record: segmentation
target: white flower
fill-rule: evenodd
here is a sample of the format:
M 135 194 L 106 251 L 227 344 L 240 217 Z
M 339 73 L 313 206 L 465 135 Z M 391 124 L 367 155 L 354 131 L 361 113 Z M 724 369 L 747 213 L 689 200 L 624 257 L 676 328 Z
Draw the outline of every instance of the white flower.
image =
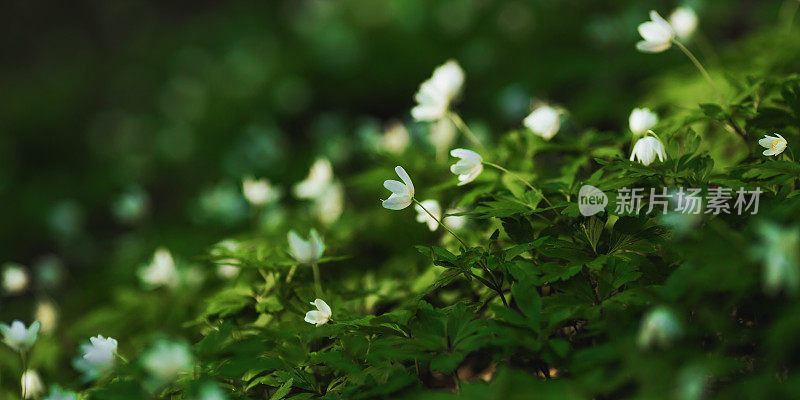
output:
M 771 136 L 767 135 L 763 138 L 758 141 L 759 144 L 767 149 L 762 154 L 766 156 L 773 156 L 781 154 L 785 150 L 787 146 L 787 140 L 777 133 L 773 134 L 777 136 Z
M 240 273 L 241 269 L 235 265 L 229 264 L 219 264 L 217 267 L 217 275 L 222 278 L 227 279 L 232 279 L 236 277 Z M 230 260 L 225 260 L 228 261 Z
M 333 179 L 333 170 L 330 161 L 324 158 L 318 158 L 312 166 L 306 179 L 295 185 L 293 189 L 295 196 L 302 199 L 315 199 L 322 195 L 328 188 Z
M 52 386 L 49 395 L 43 400 L 78 400 L 77 396 L 74 392 L 64 391 L 58 386 Z
M 319 260 L 323 255 L 325 248 L 323 240 L 317 232 L 317 231 L 311 228 L 308 241 L 304 240 L 293 230 L 288 233 L 287 236 L 290 248 L 290 255 L 300 263 L 305 264 L 310 264 Z
M 383 207 L 392 210 L 402 210 L 409 206 L 413 201 L 415 190 L 412 182 L 408 174 L 401 166 L 396 166 L 395 171 L 401 179 L 402 183 L 395 180 L 386 180 L 384 183 L 384 187 L 392 192 L 392 193 L 388 199 L 382 201 Z
M 193 357 L 187 345 L 183 343 L 161 340 L 154 345 L 141 356 L 141 363 L 151 376 L 164 383 L 172 381 L 182 373 L 186 373 L 191 372 L 193 365 Z
M 326 302 L 321 299 L 315 299 L 315 301 L 309 304 L 316 306 L 317 310 L 313 310 L 306 313 L 305 317 L 305 321 L 309 323 L 314 324 L 317 326 L 323 325 L 329 321 L 332 315 L 331 309 Z
M 631 113 L 629 119 L 629 126 L 631 131 L 636 135 L 643 135 L 657 124 L 658 120 L 658 115 L 647 108 L 636 108 Z
M 30 327 L 26 328 L 24 323 L 18 320 L 14 320 L 10 326 L 0 322 L 0 332 L 3 336 L 3 342 L 15 351 L 24 352 L 30 349 L 36 342 L 40 328 L 40 322 L 36 321 L 31 324 Z
M 37 372 L 29 369 L 22 374 L 21 379 L 22 395 L 24 399 L 33 398 L 38 398 L 40 394 L 44 392 L 45 388 L 41 379 Z
M 243 179 L 242 190 L 245 197 L 253 206 L 262 206 L 276 200 L 280 197 L 280 193 L 278 189 L 272 186 L 267 179 L 259 179 L 257 180 L 251 177 Z
M 423 223 L 427 223 L 428 227 L 430 231 L 434 231 L 438 228 L 438 224 L 437 219 L 441 220 L 442 214 L 442 209 L 438 201 L 434 200 L 426 200 L 421 202 L 421 206 L 416 204 L 415 209 L 418 214 L 416 218 L 417 222 Z M 422 207 L 423 207 L 436 217 L 436 220 L 430 216 Z
M 4 291 L 8 294 L 17 294 L 23 292 L 28 287 L 29 279 L 28 274 L 25 269 L 25 268 L 17 264 L 9 263 L 5 265 L 3 272 L 3 277 L 2 286 Z
M 451 102 L 459 93 L 465 78 L 463 71 L 457 62 L 453 60 L 449 61 L 435 69 L 431 78 L 421 84 L 419 89 L 415 96 L 415 100 L 418 104 L 411 111 L 412 117 L 418 121 L 436 121 L 445 117 Z
M 54 304 L 49 301 L 43 301 L 38 304 L 35 313 L 35 319 L 41 323 L 41 331 L 44 333 L 49 333 L 54 331 L 58 321 L 58 312 Z
M 698 16 L 691 7 L 677 7 L 671 14 L 669 18 L 669 22 L 675 32 L 680 39 L 685 40 L 689 39 L 697 28 L 698 22 Z
M 658 157 L 659 160 L 663 162 L 666 157 L 666 151 L 663 144 L 655 137 L 648 136 L 638 140 L 634 146 L 630 159 L 630 161 L 634 161 L 636 159 L 645 166 L 649 165 Z
M 642 348 L 648 348 L 656 346 L 661 346 L 663 347 L 668 345 L 682 334 L 682 328 L 680 323 L 669 309 L 662 307 L 658 307 L 650 311 L 643 319 L 637 341 L 638 345 Z
M 341 183 L 333 181 L 321 195 L 314 200 L 312 211 L 317 219 L 324 224 L 329 225 L 338 220 L 344 209 L 344 189 Z
M 457 175 L 459 180 L 458 186 L 464 185 L 472 181 L 478 177 L 483 170 L 483 161 L 481 156 L 477 153 L 473 151 L 465 149 L 455 149 L 450 152 L 451 156 L 462 159 L 451 166 L 451 172 Z
M 644 40 L 637 43 L 636 47 L 639 51 L 651 53 L 657 53 L 665 51 L 671 47 L 675 34 L 672 26 L 655 11 L 650 11 L 650 15 L 651 21 L 644 22 L 638 26 L 638 31 Z
M 403 124 L 394 121 L 386 130 L 380 140 L 380 147 L 387 152 L 397 155 L 403 154 L 410 142 L 410 134 Z
M 155 252 L 151 263 L 139 269 L 138 274 L 140 279 L 145 285 L 154 287 L 163 286 L 173 287 L 177 285 L 179 278 L 172 255 L 168 249 L 164 248 L 158 248 Z
M 99 334 L 98 336 L 90 338 L 90 343 L 82 345 L 83 355 L 84 360 L 97 367 L 107 368 L 113 365 L 115 356 L 117 352 L 118 342 L 112 338 L 106 338 Z
M 550 140 L 558 131 L 560 128 L 560 115 L 558 111 L 552 107 L 545 105 L 537 108 L 526 117 L 523 121 L 524 125 L 533 132 L 546 140 Z
M 444 217 L 443 222 L 450 228 L 454 230 L 458 230 L 464 227 L 468 221 L 468 217 L 461 215 L 455 216 L 451 214 L 456 214 L 461 213 L 467 210 L 463 208 L 451 208 L 446 211 L 446 217 Z

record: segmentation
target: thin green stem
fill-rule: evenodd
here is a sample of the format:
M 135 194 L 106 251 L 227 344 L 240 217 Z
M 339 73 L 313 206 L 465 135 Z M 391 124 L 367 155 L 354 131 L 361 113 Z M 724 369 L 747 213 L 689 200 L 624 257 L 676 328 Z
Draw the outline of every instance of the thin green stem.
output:
M 444 228 L 462 244 L 465 248 L 469 248 L 465 241 L 460 238 L 457 234 L 435 216 L 426 208 L 415 198 L 412 198 L 413 201 L 441 226 Z
M 725 103 L 724 99 L 721 92 L 718 88 L 713 80 L 707 71 L 693 54 L 690 50 L 677 40 L 673 39 L 672 41 L 692 62 L 700 72 L 702 76 L 706 79 L 713 89 L 721 102 Z
M 20 385 L 21 383 L 21 394 L 23 399 L 28 397 L 26 395 L 27 393 L 26 382 L 25 375 L 27 371 L 27 353 L 23 350 L 21 350 L 20 353 L 22 369 L 21 380 Z
M 320 276 L 318 264 L 314 261 L 311 265 L 313 273 L 314 280 L 315 286 L 315 291 L 318 298 L 322 298 L 322 289 Z
M 485 146 L 480 142 L 475 134 L 471 130 L 457 113 L 451 111 L 447 113 L 448 117 L 465 136 L 477 146 L 481 148 L 481 149 L 485 149 Z
M 492 163 L 484 161 L 483 164 L 490 166 L 499 170 L 509 175 L 522 182 L 532 190 L 541 196 L 544 201 L 551 207 L 553 207 L 552 203 L 546 198 L 542 191 L 534 186 L 528 181 L 517 174 L 512 172 L 505 168 L 497 164 Z

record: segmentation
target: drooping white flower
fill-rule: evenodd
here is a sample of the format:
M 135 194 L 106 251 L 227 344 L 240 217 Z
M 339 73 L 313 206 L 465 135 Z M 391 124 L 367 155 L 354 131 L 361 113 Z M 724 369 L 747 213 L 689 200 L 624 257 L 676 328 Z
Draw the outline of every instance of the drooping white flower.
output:
M 417 222 L 423 223 L 427 223 L 428 227 L 430 231 L 434 231 L 438 228 L 438 224 L 437 219 L 441 220 L 442 216 L 442 209 L 438 201 L 434 200 L 426 200 L 421 202 L 422 206 L 418 205 L 415 205 L 415 209 L 418 214 L 416 218 Z M 435 219 L 433 218 L 424 210 L 426 209 L 437 218 Z M 424 207 L 425 209 L 421 208 Z
M 259 207 L 277 200 L 280 196 L 280 192 L 277 188 L 273 187 L 267 179 L 255 179 L 251 177 L 243 179 L 242 186 L 242 190 L 245 197 L 252 205 Z
M 21 378 L 22 396 L 24 399 L 33 398 L 37 398 L 45 391 L 44 385 L 38 373 L 34 370 L 29 369 L 22 374 Z
M 296 197 L 303 199 L 314 199 L 322 195 L 331 183 L 333 179 L 333 169 L 330 161 L 324 158 L 319 158 L 313 164 L 306 179 L 295 185 L 293 191 Z
M 53 386 L 51 387 L 49 395 L 43 400 L 76 400 L 78 399 L 77 395 L 73 392 L 67 391 L 62 390 L 59 386 Z
M 663 162 L 666 157 L 666 151 L 661 141 L 654 137 L 648 136 L 638 140 L 635 144 L 631 154 L 630 161 L 638 160 L 641 163 L 646 166 L 650 165 L 658 157 L 659 160 Z
M 479 154 L 473 151 L 465 149 L 455 149 L 450 152 L 451 156 L 456 157 L 461 159 L 456 163 L 451 166 L 451 172 L 457 175 L 459 180 L 458 186 L 464 185 L 472 181 L 478 177 L 483 170 L 483 159 Z
M 0 322 L 0 332 L 3 336 L 3 342 L 15 351 L 22 352 L 28 351 L 35 343 L 37 339 L 41 324 L 37 321 L 33 322 L 30 326 L 26 328 L 25 324 L 18 320 L 14 320 L 10 326 Z
M 182 373 L 188 373 L 192 371 L 194 359 L 186 343 L 161 340 L 156 343 L 141 356 L 141 362 L 143 366 L 153 378 L 160 382 L 165 383 L 173 381 Z
M 83 359 L 98 368 L 107 368 L 113 365 L 115 356 L 117 351 L 118 341 L 110 337 L 106 338 L 99 334 L 98 336 L 90 338 L 90 343 L 82 345 L 83 355 Z
M 41 323 L 41 332 L 46 333 L 50 333 L 54 331 L 58 321 L 58 311 L 55 306 L 51 301 L 46 300 L 38 303 L 35 313 L 35 319 Z
M 447 210 L 446 213 L 447 216 L 444 217 L 443 222 L 445 224 L 450 228 L 454 230 L 458 230 L 464 227 L 468 221 L 468 217 L 463 215 L 451 215 L 461 213 L 466 211 L 466 209 L 458 207 L 459 208 L 452 208 Z
M 140 268 L 138 272 L 139 278 L 145 285 L 153 287 L 165 286 L 172 287 L 176 286 L 180 280 L 176 269 L 174 260 L 169 250 L 163 247 L 157 249 L 154 254 L 151 263 Z
M 678 37 L 683 40 L 688 40 L 692 35 L 696 29 L 698 24 L 698 16 L 691 7 L 677 7 L 671 14 L 669 18 L 669 22 Z
M 325 246 L 322 238 L 315 229 L 310 229 L 309 240 L 304 240 L 293 230 L 287 234 L 290 249 L 289 251 L 291 256 L 301 264 L 309 264 L 317 262 L 322 256 L 325 250 Z
M 10 295 L 18 294 L 27 289 L 29 282 L 28 274 L 23 266 L 13 263 L 9 263 L 4 266 L 2 277 L 2 285 L 4 292 Z
M 654 9 L 650 14 L 651 21 L 644 22 L 638 26 L 638 31 L 644 40 L 638 42 L 636 46 L 639 51 L 650 53 L 657 53 L 662 52 L 668 49 L 672 46 L 672 41 L 675 36 L 675 32 L 669 22 L 663 19 Z
M 392 192 L 392 193 L 388 199 L 382 201 L 383 207 L 392 210 L 401 210 L 406 208 L 413 202 L 413 198 L 415 194 L 415 188 L 407 172 L 400 166 L 396 166 L 395 171 L 403 182 L 401 182 L 394 180 L 386 180 L 384 183 L 384 187 Z
M 523 124 L 534 133 L 549 141 L 560 129 L 561 120 L 560 113 L 554 108 L 546 105 L 542 105 L 534 110 L 523 120 Z
M 631 113 L 629 117 L 629 125 L 630 129 L 635 135 L 639 136 L 644 134 L 658 123 L 658 115 L 647 108 L 636 108 Z
M 758 226 L 758 232 L 761 237 L 761 244 L 754 249 L 756 254 L 764 263 L 763 276 L 763 285 L 765 290 L 769 295 L 774 295 L 783 290 L 791 294 L 797 294 L 800 290 L 800 271 L 797 266 L 800 261 L 800 229 L 796 226 L 787 228 L 774 223 L 763 223 Z
M 455 60 L 450 60 L 435 69 L 431 78 L 422 83 L 418 91 L 415 95 L 415 100 L 417 104 L 411 111 L 412 117 L 418 121 L 436 121 L 444 118 L 449 110 L 450 104 L 454 98 L 458 95 L 463 85 L 465 77 L 464 72 Z
M 642 321 L 637 341 L 638 345 L 643 349 L 659 346 L 663 347 L 668 345 L 682 334 L 682 327 L 680 323 L 671 311 L 665 307 L 657 307 L 646 314 Z
M 405 151 L 410 142 L 410 134 L 403 124 L 396 121 L 391 123 L 382 136 L 380 142 L 380 147 L 385 151 L 392 154 L 399 155 Z
M 315 306 L 318 310 L 313 310 L 306 313 L 305 317 L 305 321 L 309 323 L 314 324 L 317 326 L 323 325 L 329 321 L 332 315 L 332 311 L 326 302 L 321 299 L 315 299 L 315 301 L 310 303 L 311 305 Z
M 781 154 L 786 148 L 788 144 L 785 138 L 783 138 L 781 134 L 775 133 L 773 134 L 777 136 L 771 136 L 767 135 L 763 138 L 758 141 L 759 145 L 767 149 L 762 154 L 766 156 L 773 156 Z

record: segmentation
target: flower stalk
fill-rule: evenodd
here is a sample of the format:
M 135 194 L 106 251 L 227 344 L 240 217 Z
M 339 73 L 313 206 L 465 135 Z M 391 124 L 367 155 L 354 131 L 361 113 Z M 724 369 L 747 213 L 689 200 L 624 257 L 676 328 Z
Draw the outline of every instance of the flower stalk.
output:
M 482 149 L 485 149 L 485 147 L 458 114 L 454 112 L 448 112 L 447 116 L 466 137 L 477 146 Z
M 433 219 L 441 226 L 443 227 L 454 237 L 466 248 L 470 248 L 469 247 L 464 240 L 460 238 L 457 234 L 446 225 L 438 218 L 434 215 L 426 208 L 416 198 L 412 198 L 413 202 L 417 205 L 423 210 Z

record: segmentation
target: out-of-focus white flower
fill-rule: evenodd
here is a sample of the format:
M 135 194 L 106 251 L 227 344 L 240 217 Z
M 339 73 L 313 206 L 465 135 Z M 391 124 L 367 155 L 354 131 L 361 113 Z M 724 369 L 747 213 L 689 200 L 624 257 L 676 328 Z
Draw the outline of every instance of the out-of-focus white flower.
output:
M 634 146 L 630 159 L 630 161 L 634 161 L 636 159 L 645 166 L 649 165 L 658 157 L 659 160 L 663 162 L 666 157 L 666 151 L 661 141 L 654 137 L 648 136 L 638 140 Z
M 242 186 L 242 191 L 246 199 L 253 205 L 259 207 L 277 200 L 280 196 L 280 190 L 271 185 L 267 179 L 255 179 L 251 177 L 243 179 Z
M 415 95 L 415 100 L 417 104 L 411 111 L 412 117 L 418 121 L 436 121 L 444 118 L 448 112 L 450 104 L 454 98 L 458 95 L 463 85 L 465 77 L 464 72 L 455 60 L 449 60 L 444 64 L 436 68 L 433 73 L 432 77 L 421 84 L 418 91 Z
M 89 339 L 89 343 L 85 343 L 81 345 L 81 356 L 75 359 L 73 364 L 76 369 L 83 373 L 85 381 L 91 381 L 96 379 L 108 372 L 113 368 L 118 344 L 116 340 L 112 338 L 106 338 L 100 335 Z
M 28 351 L 35 343 L 37 339 L 41 324 L 37 321 L 33 322 L 30 326 L 26 328 L 25 324 L 18 320 L 14 320 L 10 326 L 0 322 L 0 332 L 3 336 L 3 342 L 15 351 L 22 352 Z
M 638 42 L 636 46 L 639 51 L 650 53 L 657 53 L 662 52 L 670 48 L 675 35 L 675 32 L 669 22 L 663 19 L 654 9 L 650 14 L 651 21 L 644 22 L 638 26 L 638 31 L 644 40 Z
M 446 155 L 449 151 L 458 133 L 457 128 L 451 120 L 447 119 L 442 119 L 430 126 L 428 135 L 431 143 L 434 147 L 436 151 L 437 157 L 446 157 Z
M 403 182 L 401 182 L 394 180 L 386 180 L 384 183 L 384 187 L 392 192 L 392 193 L 388 199 L 382 201 L 383 207 L 392 210 L 401 210 L 406 208 L 413 202 L 413 198 L 415 194 L 415 188 L 407 172 L 400 166 L 396 166 L 395 171 Z
M 49 395 L 43 400 L 78 400 L 77 395 L 73 392 L 68 391 L 64 391 L 58 386 L 54 386 L 51 387 Z
M 200 389 L 198 395 L 197 400 L 227 400 L 228 398 L 223 390 L 216 385 L 212 383 L 205 383 Z
M 467 210 L 463 208 L 451 208 L 446 211 L 446 215 L 442 222 L 450 228 L 454 230 L 458 230 L 464 227 L 468 221 L 468 217 L 460 215 L 451 215 L 461 213 Z
M 29 369 L 22 374 L 21 379 L 22 395 L 24 399 L 33 398 L 38 398 L 40 394 L 44 393 L 45 388 L 43 383 L 38 373 L 34 370 Z
M 151 263 L 139 269 L 138 274 L 141 281 L 146 285 L 154 287 L 163 286 L 173 287 L 178 284 L 179 278 L 172 255 L 168 249 L 162 247 L 156 250 Z
M 326 302 L 321 299 L 315 299 L 315 301 L 309 304 L 316 306 L 317 310 L 313 310 L 306 313 L 305 317 L 305 321 L 309 323 L 314 324 L 317 326 L 323 325 L 329 321 L 332 315 L 332 311 Z
M 183 343 L 164 340 L 160 340 L 155 344 L 141 356 L 141 362 L 143 366 L 153 378 L 160 382 L 165 383 L 175 380 L 180 374 L 191 372 L 193 365 L 193 357 L 187 345 Z
M 380 142 L 380 147 L 385 151 L 392 154 L 399 155 L 405 151 L 410 142 L 410 134 L 403 124 L 395 121 L 396 122 L 391 123 L 382 136 Z
M 222 278 L 227 279 L 232 279 L 236 277 L 240 273 L 241 269 L 235 265 L 227 264 L 219 264 L 217 267 L 217 275 Z
M 118 220 L 124 223 L 134 223 L 142 219 L 148 212 L 150 206 L 147 193 L 142 189 L 138 187 L 133 187 L 128 189 L 117 197 L 113 203 L 111 208 L 113 213 Z
M 295 185 L 293 189 L 295 196 L 302 199 L 314 199 L 323 194 L 333 180 L 333 169 L 330 161 L 324 158 L 318 158 L 312 166 L 306 179 Z
M 53 303 L 46 300 L 39 303 L 35 312 L 35 319 L 41 323 L 41 331 L 44 333 L 50 333 L 54 331 L 57 325 L 58 319 L 58 311 Z
M 680 323 L 669 309 L 665 307 L 657 307 L 646 314 L 641 325 L 637 341 L 639 347 L 645 349 L 658 346 L 665 347 L 682 334 L 682 328 Z
M 786 148 L 788 144 L 785 138 L 781 135 L 777 133 L 774 133 L 775 136 L 771 136 L 767 135 L 763 138 L 758 141 L 759 145 L 767 149 L 762 154 L 766 156 L 773 156 L 781 154 Z
M 677 7 L 671 14 L 669 18 L 669 22 L 678 37 L 683 40 L 688 40 L 692 35 L 696 29 L 698 24 L 698 16 L 691 7 Z
M 3 279 L 2 284 L 4 292 L 11 295 L 18 294 L 27 289 L 29 281 L 28 273 L 23 266 L 13 263 L 7 263 L 3 269 Z
M 658 115 L 647 108 L 636 108 L 631 113 L 629 117 L 629 125 L 630 129 L 635 135 L 639 136 L 644 134 L 658 123 Z
M 796 227 L 786 228 L 773 223 L 762 223 L 757 227 L 763 243 L 755 249 L 756 255 L 763 260 L 764 266 L 763 272 L 764 288 L 768 294 L 774 295 L 783 290 L 791 294 L 797 294 L 800 289 L 800 270 L 798 266 L 800 262 L 800 230 Z
M 62 282 L 65 269 L 64 265 L 60 258 L 52 254 L 48 254 L 41 257 L 36 260 L 34 267 L 37 283 L 44 288 L 53 288 L 58 286 Z
M 240 261 L 234 258 L 227 259 L 214 260 L 217 266 L 217 275 L 226 279 L 231 279 L 237 276 L 240 271 L 239 265 Z M 238 247 L 238 243 L 234 240 L 226 239 L 214 245 L 210 252 L 213 257 L 223 257 L 237 251 Z
M 461 159 L 456 163 L 451 166 L 451 172 L 458 176 L 459 181 L 458 186 L 464 185 L 472 181 L 478 177 L 483 170 L 483 159 L 479 154 L 473 151 L 465 149 L 455 149 L 450 152 L 451 156 L 456 157 Z
M 311 264 L 317 262 L 322 256 L 325 250 L 325 246 L 322 238 L 315 229 L 311 229 L 310 232 L 308 241 L 304 240 L 293 230 L 287 234 L 290 250 L 290 255 L 301 264 Z
M 428 227 L 430 231 L 434 231 L 438 228 L 438 224 L 437 219 L 441 220 L 442 214 L 442 209 L 438 201 L 434 200 L 426 200 L 421 202 L 422 206 L 416 204 L 415 209 L 418 214 L 416 218 L 417 222 L 423 223 L 427 223 Z M 424 210 L 426 209 L 437 218 L 435 219 L 433 218 Z M 424 207 L 425 209 L 421 208 Z
M 341 183 L 337 182 L 332 182 L 327 188 L 319 197 L 315 199 L 312 207 L 312 211 L 317 219 L 324 224 L 329 225 L 337 221 L 344 211 L 344 189 Z
M 537 108 L 532 112 L 523 120 L 523 124 L 534 133 L 546 140 L 550 140 L 559 130 L 561 121 L 560 113 L 555 108 L 545 105 L 544 105 Z

